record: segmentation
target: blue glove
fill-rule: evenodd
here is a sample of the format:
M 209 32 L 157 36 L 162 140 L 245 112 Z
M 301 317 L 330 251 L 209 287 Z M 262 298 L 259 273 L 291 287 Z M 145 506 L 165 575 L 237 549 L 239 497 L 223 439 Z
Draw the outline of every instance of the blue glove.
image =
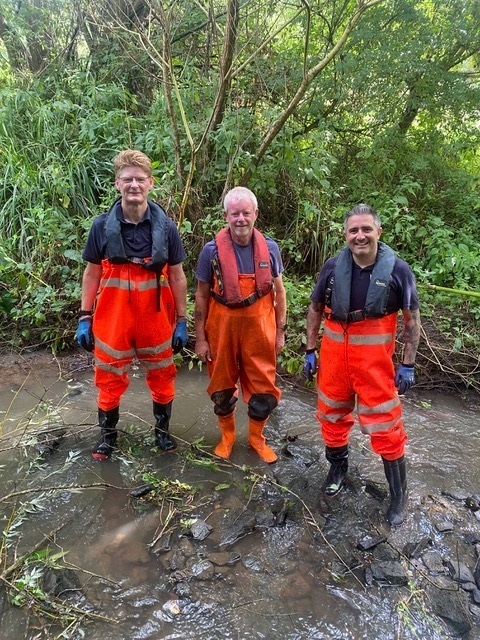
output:
M 173 335 L 172 342 L 172 347 L 175 354 L 182 352 L 183 348 L 187 345 L 188 339 L 187 323 L 187 319 L 182 319 L 177 322 Z
M 315 349 L 311 350 L 307 350 L 305 355 L 304 368 L 304 374 L 307 379 L 312 382 L 314 378 L 314 376 L 317 372 L 317 359 Z
M 395 377 L 395 384 L 398 390 L 399 395 L 403 395 L 407 391 L 415 384 L 414 365 L 410 365 L 400 364 L 397 369 Z
M 79 346 L 80 346 L 88 352 L 92 352 L 94 349 L 94 338 L 92 330 L 92 316 L 88 316 L 80 319 L 78 323 L 77 334 L 77 342 Z

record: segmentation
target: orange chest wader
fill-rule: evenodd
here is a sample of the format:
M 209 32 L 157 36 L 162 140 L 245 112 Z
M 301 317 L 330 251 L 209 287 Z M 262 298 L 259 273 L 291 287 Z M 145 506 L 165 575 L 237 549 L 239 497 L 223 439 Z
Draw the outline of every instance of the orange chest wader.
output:
M 395 347 L 397 312 L 380 318 L 371 318 L 346 324 L 332 320 L 325 320 L 319 360 L 320 364 L 318 376 L 318 410 L 317 415 L 322 427 L 322 433 L 328 447 L 343 447 L 348 441 L 348 434 L 354 422 L 352 414 L 356 400 L 358 417 L 362 432 L 370 435 L 373 449 L 378 453 L 393 460 L 402 455 L 407 437 L 403 429 L 401 406 L 394 382 L 394 367 L 392 359 Z
M 215 403 L 215 394 L 228 390 L 230 394 L 237 395 L 237 383 L 239 380 L 244 401 L 249 403 L 253 396 L 261 396 L 262 411 L 267 414 L 276 406 L 282 394 L 275 384 L 276 370 L 276 355 L 275 351 L 276 327 L 274 300 L 274 291 L 271 284 L 272 280 L 269 260 L 270 283 L 269 292 L 258 298 L 258 288 L 254 274 L 238 274 L 236 263 L 226 266 L 226 257 L 221 255 L 223 272 L 227 268 L 237 271 L 236 277 L 241 300 L 247 301 L 244 306 L 240 304 L 233 307 L 223 304 L 219 301 L 224 293 L 220 287 L 222 280 L 222 274 L 215 276 L 214 280 L 205 330 L 210 347 L 212 359 L 208 364 L 210 382 L 207 390 Z M 233 254 L 232 261 L 236 260 Z
M 95 383 L 100 390 L 99 397 L 99 407 L 108 410 L 118 405 L 121 396 L 126 389 L 129 381 L 127 369 L 135 355 L 147 370 L 147 383 L 151 389 L 154 401 L 165 404 L 173 399 L 175 370 L 172 353 L 171 341 L 175 316 L 174 300 L 167 278 L 168 269 L 164 268 L 158 279 L 156 273 L 132 262 L 113 264 L 107 260 L 102 260 L 103 270 L 93 323 L 93 330 L 95 338 Z

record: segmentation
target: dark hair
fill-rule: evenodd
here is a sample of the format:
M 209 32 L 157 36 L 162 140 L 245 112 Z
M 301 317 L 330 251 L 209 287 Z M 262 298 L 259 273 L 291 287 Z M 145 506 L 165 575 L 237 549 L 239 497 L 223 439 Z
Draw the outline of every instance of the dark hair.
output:
M 344 230 L 347 231 L 347 224 L 348 220 L 351 216 L 358 215 L 370 215 L 373 217 L 374 223 L 377 228 L 381 228 L 381 221 L 379 216 L 373 207 L 366 204 L 358 204 L 351 209 L 345 216 L 344 221 Z

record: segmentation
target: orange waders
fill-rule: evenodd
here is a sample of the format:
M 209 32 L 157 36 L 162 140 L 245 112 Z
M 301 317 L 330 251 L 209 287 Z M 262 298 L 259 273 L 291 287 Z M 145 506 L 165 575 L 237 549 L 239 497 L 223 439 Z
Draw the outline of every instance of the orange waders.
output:
M 234 406 L 238 396 L 238 388 L 237 383 L 239 379 L 244 402 L 248 403 L 249 427 L 249 442 L 263 460 L 270 463 L 277 461 L 277 455 L 266 445 L 263 430 L 271 411 L 276 407 L 281 396 L 281 390 L 275 385 L 276 369 L 276 323 L 272 292 L 256 300 L 255 304 L 239 308 L 230 308 L 211 298 L 205 330 L 211 353 L 212 361 L 207 363 L 210 380 L 207 390 L 215 406 L 214 410 L 218 418 L 223 440 L 215 449 L 215 454 L 228 459 L 235 439 Z M 239 274 L 238 278 L 242 297 L 246 298 L 255 292 L 255 276 L 251 274 Z
M 264 410 L 265 415 L 254 416 L 258 419 L 267 418 L 281 397 L 281 391 L 275 386 L 276 368 L 276 354 L 275 350 L 276 332 L 276 324 L 272 293 L 260 298 L 251 306 L 231 309 L 211 298 L 205 329 L 213 361 L 207 363 L 210 380 L 207 390 L 210 396 L 226 390 L 234 390 L 237 397 L 237 382 L 239 379 L 243 398 L 251 409 L 252 396 L 267 394 L 272 396 L 272 407 Z M 242 295 L 245 299 L 255 291 L 255 278 L 253 274 L 239 274 L 239 281 Z
M 95 385 L 99 388 L 98 405 L 101 410 L 108 411 L 117 407 L 129 383 L 128 368 L 135 355 L 147 371 L 146 380 L 154 402 L 165 405 L 174 399 L 174 381 L 176 370 L 173 361 L 171 342 L 175 317 L 175 304 L 164 269 L 157 287 L 157 277 L 155 273 L 133 263 L 113 264 L 107 260 L 102 260 L 103 272 L 93 322 L 93 331 L 95 339 Z
M 355 396 L 357 396 L 357 413 L 362 432 L 370 435 L 373 450 L 387 460 L 396 460 L 403 455 L 407 436 L 403 428 L 401 404 L 394 383 L 394 368 L 392 357 L 394 353 L 397 313 L 377 319 L 368 319 L 348 324 L 330 320 L 325 320 L 319 360 L 317 417 L 321 425 L 323 439 L 327 447 L 338 448 L 347 446 L 349 433 L 354 423 L 352 412 L 355 406 Z

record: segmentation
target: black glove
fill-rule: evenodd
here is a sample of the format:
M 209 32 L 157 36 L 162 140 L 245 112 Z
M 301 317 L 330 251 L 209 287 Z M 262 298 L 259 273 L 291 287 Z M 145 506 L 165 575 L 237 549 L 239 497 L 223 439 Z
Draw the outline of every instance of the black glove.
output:
M 81 317 L 78 323 L 77 334 L 77 342 L 79 346 L 80 346 L 88 352 L 92 352 L 94 349 L 94 338 L 92 330 L 92 317 L 90 316 Z

